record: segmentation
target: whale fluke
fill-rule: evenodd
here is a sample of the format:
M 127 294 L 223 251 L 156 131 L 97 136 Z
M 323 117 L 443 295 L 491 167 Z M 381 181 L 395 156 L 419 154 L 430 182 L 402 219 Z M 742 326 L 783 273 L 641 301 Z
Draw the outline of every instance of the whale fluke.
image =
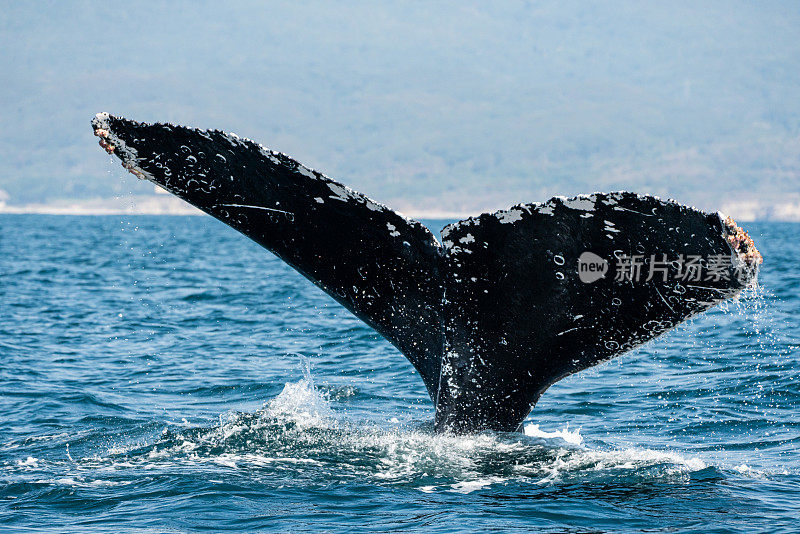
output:
M 100 113 L 91 122 L 103 148 L 119 157 L 127 170 L 158 185 L 246 235 L 280 257 L 395 345 L 419 372 L 436 407 L 436 430 L 458 432 L 516 430 L 544 391 L 561 378 L 611 358 L 653 338 L 691 316 L 735 295 L 754 281 L 762 258 L 751 240 L 731 219 L 649 196 L 623 192 L 554 199 L 538 204 L 528 204 L 454 223 L 442 230 L 442 244 L 420 223 L 407 218 L 284 155 L 232 134 L 165 124 L 148 124 Z

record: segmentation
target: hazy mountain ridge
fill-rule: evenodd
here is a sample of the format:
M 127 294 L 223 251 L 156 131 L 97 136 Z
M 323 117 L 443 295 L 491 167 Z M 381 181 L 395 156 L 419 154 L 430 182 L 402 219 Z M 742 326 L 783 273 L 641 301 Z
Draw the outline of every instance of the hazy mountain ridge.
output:
M 614 4 L 517 3 L 501 9 L 456 4 L 381 6 L 366 2 L 342 6 L 240 3 L 228 8 L 188 3 L 171 11 L 159 6 L 81 3 L 40 6 L 7 5 L 0 38 L 6 82 L 0 89 L 0 117 L 5 127 L 0 135 L 0 190 L 6 190 L 9 207 L 69 198 L 102 198 L 153 191 L 103 159 L 87 122 L 99 110 L 143 120 L 158 120 L 233 131 L 284 152 L 390 205 L 425 211 L 474 212 L 566 194 L 622 189 L 653 193 L 710 209 L 733 203 L 800 205 L 800 100 L 795 96 L 800 80 L 800 14 L 794 4 L 711 3 Z

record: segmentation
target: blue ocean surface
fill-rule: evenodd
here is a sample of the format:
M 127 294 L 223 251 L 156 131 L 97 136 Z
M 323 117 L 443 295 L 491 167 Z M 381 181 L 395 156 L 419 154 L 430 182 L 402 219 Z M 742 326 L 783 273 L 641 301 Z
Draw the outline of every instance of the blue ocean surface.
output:
M 795 532 L 800 530 L 800 224 L 745 223 L 765 258 L 758 287 L 624 356 L 561 381 L 546 392 L 526 422 L 525 434 L 432 435 L 433 407 L 415 370 L 390 344 L 269 252 L 210 217 L 0 215 L 0 528 L 3 532 L 372 531 L 468 532 L 494 530 L 560 532 L 636 531 L 725 532 Z M 447 221 L 425 221 L 436 232 Z

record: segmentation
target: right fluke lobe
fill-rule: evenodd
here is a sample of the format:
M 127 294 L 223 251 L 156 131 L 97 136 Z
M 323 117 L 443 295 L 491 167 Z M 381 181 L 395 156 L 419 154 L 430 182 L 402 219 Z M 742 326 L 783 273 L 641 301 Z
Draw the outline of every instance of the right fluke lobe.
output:
M 657 198 L 624 192 L 554 199 L 542 204 L 520 205 L 509 210 L 473 218 L 449 226 L 442 231 L 445 250 L 445 344 L 440 391 L 437 407 L 437 428 L 464 432 L 484 429 L 515 430 L 544 391 L 559 379 L 623 353 L 661 334 L 687 318 L 733 296 L 753 281 L 762 258 L 746 235 L 728 219 Z

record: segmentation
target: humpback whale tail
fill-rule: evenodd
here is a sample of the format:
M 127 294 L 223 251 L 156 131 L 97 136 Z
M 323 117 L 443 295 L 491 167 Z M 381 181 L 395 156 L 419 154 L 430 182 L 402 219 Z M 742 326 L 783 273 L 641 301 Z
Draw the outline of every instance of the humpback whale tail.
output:
M 516 430 L 544 391 L 556 381 L 625 352 L 657 336 L 691 316 L 733 296 L 754 281 L 762 258 L 749 237 L 731 219 L 649 196 L 623 192 L 554 199 L 471 218 L 445 227 L 440 243 L 427 228 L 284 155 L 233 134 L 165 124 L 148 124 L 100 113 L 91 122 L 103 148 L 119 157 L 127 170 L 158 185 L 221 220 L 276 254 L 395 345 L 419 372 L 436 407 L 437 431 Z

